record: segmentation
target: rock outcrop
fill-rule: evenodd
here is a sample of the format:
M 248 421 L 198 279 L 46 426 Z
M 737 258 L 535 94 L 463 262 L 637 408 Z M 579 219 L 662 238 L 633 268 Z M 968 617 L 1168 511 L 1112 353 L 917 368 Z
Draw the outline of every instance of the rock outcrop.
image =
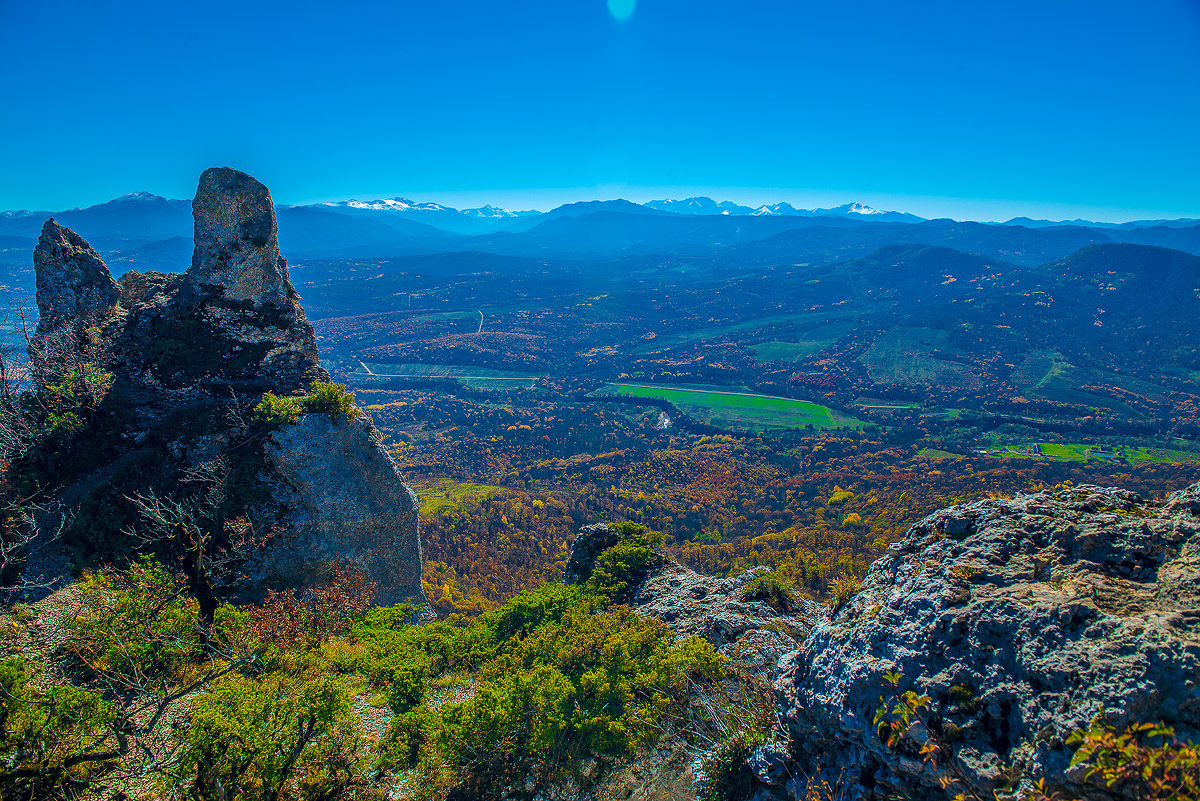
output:
M 81 236 L 58 224 L 52 217 L 44 224 L 34 253 L 37 301 L 39 309 L 38 335 L 43 336 L 71 320 L 80 320 L 88 324 L 109 317 L 119 300 L 119 288 L 101 257 Z
M 953 746 L 956 766 L 982 798 L 1013 793 L 1021 779 L 1045 777 L 1050 787 L 1083 779 L 1069 768 L 1068 736 L 1103 712 L 1111 722 L 1164 721 L 1186 739 L 1200 734 L 1200 484 L 1155 504 L 1129 492 L 1088 486 L 967 504 L 944 510 L 921 521 L 872 566 L 860 593 L 816 627 L 784 661 L 775 689 L 789 740 L 759 750 L 750 762 L 773 796 L 806 798 L 808 779 L 848 777 L 850 798 L 882 798 L 894 791 L 934 798 L 949 766 L 930 767 L 913 754 L 884 747 L 872 722 L 885 690 L 885 672 L 900 674 L 900 686 L 931 697 L 930 717 L 941 722 L 943 738 Z
M 75 448 L 86 453 L 72 460 L 74 472 L 52 476 L 68 506 L 104 510 L 104 515 L 78 515 L 68 538 L 78 550 L 120 549 L 121 526 L 133 522 L 132 494 L 190 492 L 220 506 L 211 516 L 214 525 L 238 516 L 270 535 L 267 547 L 252 554 L 247 568 L 254 580 L 240 589 L 253 597 L 268 588 L 297 587 L 322 581 L 339 562 L 361 570 L 377 585 L 377 602 L 390 603 L 411 599 L 423 604 L 417 506 L 367 417 L 343 420 L 318 412 L 272 432 L 252 422 L 252 411 L 264 393 L 301 394 L 330 377 L 320 364 L 313 328 L 306 318 L 279 251 L 274 207 L 267 188 L 246 174 L 227 168 L 205 170 L 193 204 L 196 246 L 191 268 L 183 274 L 129 272 L 117 283 L 99 256 L 76 234 L 49 220 L 34 255 L 40 325 L 31 349 L 45 360 L 62 357 L 63 346 L 50 340 L 89 349 L 83 356 L 113 375 L 111 391 Z M 81 325 L 93 334 L 63 338 L 58 330 L 79 332 Z
M 338 423 L 323 414 L 313 414 L 272 434 L 266 448 L 267 458 L 279 485 L 276 495 L 291 512 L 291 527 L 269 555 L 268 572 L 278 578 L 296 577 L 289 583 L 302 583 L 315 565 L 345 563 L 360 569 L 377 587 L 375 602 L 388 605 L 422 596 L 421 543 L 418 535 L 416 495 L 401 480 L 376 431 L 366 418 Z
M 193 202 L 193 214 L 195 219 L 194 254 L 187 274 L 198 286 L 209 288 L 231 301 L 248 301 L 256 305 L 271 304 L 282 308 L 296 298 L 285 263 L 279 251 L 278 230 L 273 201 L 267 188 L 249 175 L 229 168 L 211 168 L 202 173 Z
M 781 609 L 751 597 L 750 587 L 755 579 L 769 571 L 765 568 L 755 568 L 735 577 L 723 579 L 697 573 L 660 552 L 658 562 L 644 570 L 629 591 L 627 600 L 633 611 L 663 620 L 673 632 L 681 636 L 700 636 L 710 641 L 719 652 L 766 676 L 773 676 L 781 657 L 793 651 L 821 616 L 821 607 L 805 599 L 797 599 L 790 608 Z M 596 559 L 605 549 L 617 544 L 619 536 L 607 525 L 602 523 L 582 527 L 572 542 L 564 577 L 568 582 L 581 583 L 589 577 Z

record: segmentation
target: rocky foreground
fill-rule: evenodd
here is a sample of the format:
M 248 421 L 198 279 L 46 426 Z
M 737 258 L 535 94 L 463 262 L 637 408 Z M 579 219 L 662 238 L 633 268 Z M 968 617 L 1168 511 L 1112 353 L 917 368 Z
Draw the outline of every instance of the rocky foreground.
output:
M 829 611 L 781 662 L 775 687 L 785 739 L 760 748 L 750 759 L 766 797 L 804 798 L 815 781 L 840 782 L 850 798 L 882 798 L 894 793 L 940 798 L 941 779 L 962 776 L 980 797 L 1017 797 L 1038 777 L 1079 797 L 1110 798 L 1103 789 L 1081 787 L 1081 770 L 1071 768 L 1067 736 L 1103 712 L 1111 722 L 1164 721 L 1184 740 L 1200 736 L 1200 484 L 1155 503 L 1123 490 L 1090 486 L 971 503 L 942 510 L 919 522 L 872 567 L 860 592 L 843 607 Z M 932 767 L 908 750 L 887 748 L 872 721 L 887 690 L 888 672 L 900 675 L 897 687 L 930 696 L 929 718 L 939 722 L 942 739 L 953 747 L 954 759 Z

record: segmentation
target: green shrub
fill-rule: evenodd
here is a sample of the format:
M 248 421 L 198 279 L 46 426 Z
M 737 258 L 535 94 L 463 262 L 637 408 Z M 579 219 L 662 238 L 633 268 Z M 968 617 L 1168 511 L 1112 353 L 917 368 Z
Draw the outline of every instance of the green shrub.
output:
M 467 706 L 481 704 L 485 688 L 490 702 L 510 711 L 503 714 L 468 709 L 468 718 L 477 721 L 480 714 L 505 730 L 483 738 L 492 743 L 525 742 L 542 759 L 546 752 L 580 751 L 601 754 L 627 754 L 655 735 L 658 720 L 673 699 L 685 695 L 687 675 L 694 672 L 713 677 L 719 675 L 725 661 L 707 642 L 693 637 L 673 642 L 671 633 L 660 620 L 638 616 L 627 609 L 595 613 L 577 607 L 557 621 L 545 623 L 479 670 L 479 697 Z M 525 683 L 541 681 L 551 690 L 530 690 Z M 536 710 L 545 720 L 530 721 L 525 718 Z
M 439 728 L 440 720 L 436 714 L 426 706 L 421 706 L 396 716 L 392 721 L 388 731 L 380 744 L 376 767 L 383 770 L 401 770 L 415 767 L 421 755 L 433 740 Z
M 658 559 L 657 554 L 648 547 L 634 544 L 618 544 L 605 550 L 596 558 L 591 575 L 585 585 L 585 589 L 588 593 L 605 602 L 619 598 L 628 590 L 636 575 Z
M 67 622 L 73 636 L 69 647 L 90 671 L 99 674 L 130 677 L 173 676 L 203 655 L 198 603 L 184 593 L 179 579 L 149 557 L 144 557 L 121 572 L 106 570 L 86 573 L 79 587 L 81 610 Z
M 766 603 L 780 612 L 787 613 L 794 611 L 798 606 L 796 594 L 790 583 L 775 571 L 773 570 L 753 578 L 743 590 L 743 598 L 747 600 L 760 601 Z
M 619 544 L 633 545 L 653 549 L 662 545 L 664 541 L 664 535 L 660 532 L 648 529 L 644 524 L 628 521 L 625 521 L 610 525 L 610 529 L 616 532 Z
M 502 644 L 516 637 L 523 637 L 547 621 L 558 621 L 566 611 L 577 605 L 580 595 L 578 587 L 559 583 L 552 583 L 521 593 L 508 601 L 501 609 L 484 614 L 480 620 L 482 626 L 490 630 L 494 643 Z
M 259 404 L 255 406 L 252 416 L 252 421 L 270 430 L 274 430 L 298 421 L 303 412 L 300 400 L 292 397 L 281 397 L 269 392 L 265 392 Z
M 278 396 L 270 392 L 264 393 L 261 400 L 253 409 L 252 421 L 268 430 L 273 430 L 298 422 L 302 415 L 308 413 L 326 413 L 335 421 L 352 420 L 357 413 L 353 397 L 346 389 L 345 385 L 326 382 L 314 382 L 311 393 L 303 396 Z
M 737 732 L 721 742 L 717 749 L 701 761 L 703 777 L 697 793 L 697 801 L 746 801 L 752 797 L 761 784 L 747 764 L 748 757 L 766 740 L 762 734 L 751 732 Z
M 300 404 L 306 413 L 326 413 L 335 421 L 352 419 L 357 413 L 352 394 L 347 391 L 345 385 L 327 382 L 314 382 L 311 393 L 299 399 Z
M 23 657 L 14 656 L 0 662 L 0 798 L 35 798 L 58 797 L 109 767 L 115 758 L 111 746 L 111 724 L 115 718 L 113 706 L 96 694 L 68 684 L 30 687 L 34 672 Z
M 278 798 L 283 790 L 298 781 L 297 770 L 327 736 L 350 717 L 350 694 L 337 679 L 323 677 L 292 686 L 276 675 L 257 680 L 230 673 L 194 702 L 189 728 L 181 735 L 179 765 L 166 783 L 168 793 L 199 799 L 237 798 L 256 799 Z
M 830 590 L 831 600 L 837 608 L 849 602 L 858 592 L 862 590 L 863 586 L 860 580 L 856 578 L 847 576 L 843 576 L 834 580 L 831 585 Z

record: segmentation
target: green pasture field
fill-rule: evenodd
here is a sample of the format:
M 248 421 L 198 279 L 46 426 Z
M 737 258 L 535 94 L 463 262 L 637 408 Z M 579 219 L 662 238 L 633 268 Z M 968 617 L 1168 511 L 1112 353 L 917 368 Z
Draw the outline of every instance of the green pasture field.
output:
M 962 458 L 961 454 L 952 453 L 942 450 L 931 448 L 922 448 L 916 455 L 920 457 L 935 459 L 958 459 Z
M 439 480 L 426 483 L 409 480 L 409 485 L 417 495 L 420 505 L 419 515 L 428 516 L 456 511 L 468 500 L 478 501 L 503 492 L 504 488 L 497 486 L 448 480 Z
M 1169 463 L 1191 461 L 1200 461 L 1200 452 L 1152 447 L 1126 448 L 1126 457 L 1130 462 L 1147 461 L 1158 463 Z
M 1200 461 L 1200 452 L 1145 446 L 1122 448 L 1115 446 L 1087 443 L 1043 443 L 1035 443 L 1039 455 L 1061 461 L 1082 461 L 1112 462 L 1112 458 L 1098 455 L 1098 453 L 1110 454 L 1119 454 L 1123 452 L 1126 460 L 1131 463 L 1152 462 L 1161 464 L 1192 461 Z M 991 447 L 987 449 L 994 456 L 1021 458 L 1037 458 L 1030 454 L 1021 453 L 1018 451 L 1031 443 L 1017 446 Z
M 502 370 L 465 365 L 424 364 L 410 363 L 392 364 L 368 363 L 369 374 L 359 369 L 354 375 L 360 377 L 371 375 L 379 377 L 426 378 L 452 378 L 474 388 L 487 389 L 509 389 L 520 386 L 529 386 L 537 382 L 542 374 Z
M 859 427 L 862 421 L 841 414 L 819 404 L 780 397 L 742 393 L 648 385 L 610 384 L 595 393 L 599 395 L 612 394 L 668 400 L 689 416 L 713 425 L 758 429 L 781 428 L 798 428 L 810 425 L 816 428 Z

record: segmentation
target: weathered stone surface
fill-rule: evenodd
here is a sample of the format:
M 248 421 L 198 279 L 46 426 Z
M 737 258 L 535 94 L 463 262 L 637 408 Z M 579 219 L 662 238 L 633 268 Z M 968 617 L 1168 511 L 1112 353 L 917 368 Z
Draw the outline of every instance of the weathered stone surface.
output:
M 322 413 L 279 431 L 269 442 L 247 421 L 264 392 L 299 395 L 330 376 L 320 365 L 313 328 L 306 318 L 279 252 L 274 211 L 268 190 L 250 176 L 222 167 L 204 172 L 194 203 L 196 252 L 187 274 L 127 273 L 118 285 L 85 240 L 50 220 L 35 253 L 41 328 L 82 321 L 101 330 L 91 357 L 116 376 L 111 389 L 127 430 L 105 441 L 112 459 L 89 476 L 75 476 L 60 493 L 66 508 L 101 497 L 119 513 L 122 497 L 147 491 L 176 494 L 196 470 L 239 473 L 242 508 L 225 511 L 251 519 L 259 531 L 279 531 L 254 582 L 238 589 L 253 597 L 267 587 L 304 586 L 323 581 L 336 561 L 360 568 L 379 585 L 376 603 L 425 602 L 421 588 L 421 552 L 414 501 L 368 421 L 334 424 Z M 33 349 L 47 362 L 77 346 L 79 337 L 43 336 Z M 259 467 L 268 498 L 256 490 Z M 143 466 L 128 474 L 117 467 L 126 463 Z
M 286 426 L 272 435 L 265 448 L 273 479 L 278 487 L 275 497 L 289 509 L 291 528 L 270 545 L 264 559 L 274 580 L 297 587 L 321 582 L 331 566 L 338 563 L 362 570 L 376 586 L 375 603 L 387 605 L 410 599 L 421 599 L 422 555 L 417 523 L 418 503 L 414 494 L 401 480 L 375 429 L 366 417 L 336 422 L 323 413 L 305 415 L 297 424 Z
M 782 612 L 763 602 L 745 599 L 746 586 L 756 577 L 766 572 L 767 568 L 755 568 L 735 577 L 722 579 L 697 573 L 660 552 L 659 564 L 644 571 L 630 594 L 629 603 L 637 613 L 662 619 L 679 636 L 700 636 L 710 641 L 719 652 L 761 672 L 766 676 L 773 676 L 780 658 L 795 649 L 798 638 L 804 637 L 821 615 L 821 608 L 810 601 L 800 599 L 796 609 Z M 568 582 L 580 583 L 589 577 L 596 558 L 607 548 L 617 544 L 617 534 L 604 523 L 582 527 L 573 541 L 564 575 Z
M 118 304 L 119 289 L 104 261 L 88 243 L 75 232 L 50 219 L 43 226 L 33 257 L 36 275 L 36 300 L 39 312 L 38 334 L 43 334 L 75 319 L 91 326 L 108 317 Z
M 569 583 L 580 583 L 590 576 L 596 559 L 604 550 L 617 544 L 619 535 L 606 524 L 599 523 L 582 527 L 570 545 L 568 561 L 564 571 L 564 580 Z
M 1200 491 L 1199 484 L 1157 505 L 1125 491 L 1090 486 L 972 503 L 941 511 L 918 523 L 871 568 L 862 591 L 829 621 L 820 623 L 785 662 L 775 690 L 790 736 L 789 750 L 760 754 L 752 764 L 762 777 L 851 777 L 851 798 L 879 797 L 895 787 L 932 795 L 947 766 L 934 770 L 884 747 L 872 724 L 889 670 L 901 674 L 901 687 L 932 696 L 931 715 L 953 726 L 957 764 L 983 798 L 1005 788 L 1015 775 L 1045 777 L 1052 785 L 1069 776 L 1066 737 L 1103 711 L 1113 722 L 1163 720 L 1189 739 L 1200 732 Z M 793 778 L 775 793 L 803 798 L 804 779 Z
M 249 301 L 257 305 L 268 303 L 283 307 L 295 296 L 285 261 L 279 253 L 278 229 L 273 202 L 267 188 L 249 175 L 226 167 L 207 169 L 201 176 L 193 202 L 195 223 L 193 260 L 187 274 L 201 287 L 218 287 L 224 298 L 234 301 Z

